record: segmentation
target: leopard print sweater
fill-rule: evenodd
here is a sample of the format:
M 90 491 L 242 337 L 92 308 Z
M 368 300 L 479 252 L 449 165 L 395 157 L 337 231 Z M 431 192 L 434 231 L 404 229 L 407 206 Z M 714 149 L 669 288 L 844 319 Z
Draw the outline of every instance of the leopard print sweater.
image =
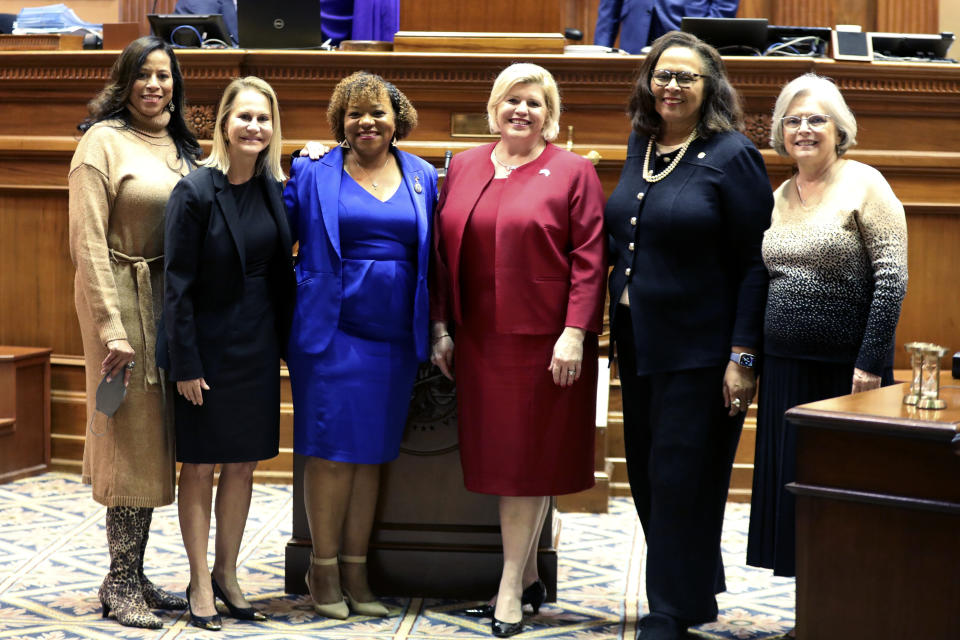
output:
M 880 375 L 888 359 L 907 286 L 907 230 L 903 206 L 879 172 L 859 162 L 841 159 L 831 184 L 824 191 L 818 203 L 801 204 L 793 177 L 776 190 L 771 225 L 763 237 L 762 254 L 771 278 L 765 316 L 765 352 L 776 356 L 834 362 L 849 362 L 866 371 Z

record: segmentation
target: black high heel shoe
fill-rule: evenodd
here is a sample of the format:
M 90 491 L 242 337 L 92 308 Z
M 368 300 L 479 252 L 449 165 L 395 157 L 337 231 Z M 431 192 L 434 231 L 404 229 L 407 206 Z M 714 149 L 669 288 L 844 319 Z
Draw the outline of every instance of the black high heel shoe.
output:
M 509 637 L 517 634 L 523 632 L 523 623 L 522 619 L 518 622 L 504 622 L 499 620 L 494 616 L 491 623 L 491 632 L 496 637 Z
M 268 617 L 251 606 L 243 608 L 234 606 L 228 599 L 228 598 L 211 573 L 211 580 L 214 597 L 220 599 L 228 609 L 230 616 L 236 619 L 260 622 L 267 621 Z
M 199 616 L 194 614 L 192 610 L 192 604 L 190 600 L 190 584 L 186 589 L 186 597 L 188 604 L 188 609 L 190 617 L 190 624 L 199 628 L 212 631 L 218 631 L 222 629 L 222 621 L 219 613 L 209 616 Z
M 531 605 L 534 615 L 537 615 L 541 606 L 545 602 L 547 595 L 547 590 L 545 584 L 541 579 L 539 579 L 523 590 L 521 598 L 521 607 L 525 604 Z M 470 608 L 464 610 L 465 615 L 472 617 L 477 617 L 481 618 L 488 617 L 492 619 L 495 607 L 488 602 L 482 606 Z
M 521 604 L 530 604 L 532 608 L 534 615 L 537 615 L 542 604 L 546 601 L 547 595 L 547 589 L 545 584 L 540 578 L 522 591 Z

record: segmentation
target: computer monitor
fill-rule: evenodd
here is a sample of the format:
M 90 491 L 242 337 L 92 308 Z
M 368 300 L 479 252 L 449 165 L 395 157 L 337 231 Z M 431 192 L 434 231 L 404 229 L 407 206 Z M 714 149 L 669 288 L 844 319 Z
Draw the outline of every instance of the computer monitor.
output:
M 300 49 L 319 48 L 325 40 L 321 26 L 320 3 L 315 0 L 291 0 L 275 1 L 253 0 L 238 0 L 237 5 L 240 43 L 244 48 L 263 49 Z
M 760 55 L 766 47 L 767 40 L 768 20 L 764 18 L 719 18 L 683 17 L 681 23 L 681 30 L 693 34 L 714 47 L 723 55 Z
M 148 14 L 148 20 L 155 35 L 175 47 L 198 47 L 205 46 L 230 47 L 232 42 L 228 29 L 221 14 Z
M 947 53 L 954 40 L 954 33 L 946 32 L 939 34 L 922 34 L 902 33 L 870 32 L 875 58 L 881 59 L 885 57 L 902 58 L 941 59 L 947 57 Z

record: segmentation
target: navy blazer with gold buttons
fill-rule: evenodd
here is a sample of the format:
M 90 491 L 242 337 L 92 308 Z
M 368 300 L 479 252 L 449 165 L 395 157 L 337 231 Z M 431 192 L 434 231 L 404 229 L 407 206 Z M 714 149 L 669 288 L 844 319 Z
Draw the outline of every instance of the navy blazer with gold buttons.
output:
M 768 275 L 761 256 L 762 235 L 769 225 L 773 205 L 772 190 L 762 157 L 751 141 L 738 132 L 724 132 L 693 141 L 673 171 L 659 182 L 647 182 L 643 177 L 643 164 L 649 138 L 631 133 L 621 177 L 605 208 L 605 220 L 610 242 L 612 269 L 609 281 L 611 327 L 624 289 L 628 289 L 638 375 L 724 365 L 733 346 L 761 348 Z

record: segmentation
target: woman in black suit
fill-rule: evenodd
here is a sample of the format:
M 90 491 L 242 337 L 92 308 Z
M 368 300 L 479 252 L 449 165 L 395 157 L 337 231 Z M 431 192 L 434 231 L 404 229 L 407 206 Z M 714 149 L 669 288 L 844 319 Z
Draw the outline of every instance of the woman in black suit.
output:
M 725 589 L 720 547 L 721 528 L 733 457 L 746 411 L 755 392 L 754 358 L 761 341 L 767 276 L 760 254 L 762 235 L 769 224 L 773 198 L 762 158 L 752 143 L 739 132 L 742 111 L 717 51 L 690 34 L 672 31 L 657 39 L 641 65 L 629 108 L 633 129 L 621 178 L 606 206 L 605 219 L 611 243 L 610 312 L 623 398 L 625 448 L 631 489 L 648 546 L 647 589 L 650 614 L 640 621 L 640 640 L 674 640 L 685 637 L 686 627 L 717 618 L 716 593 Z
M 169 375 L 176 385 L 175 411 L 177 458 L 182 464 L 178 500 L 181 530 L 192 572 L 187 593 L 193 625 L 212 630 L 221 628 L 214 597 L 221 599 L 233 617 L 250 620 L 266 620 L 246 600 L 237 583 L 236 563 L 251 497 L 253 472 L 259 460 L 277 456 L 279 432 L 279 362 L 289 329 L 293 284 L 290 235 L 281 194 L 282 185 L 280 125 L 276 95 L 267 83 L 253 76 L 232 81 L 224 93 L 217 118 L 212 153 L 205 166 L 180 181 L 171 196 L 166 210 L 164 315 L 169 346 Z M 216 501 L 216 559 L 211 573 L 206 562 L 214 471 L 217 463 L 221 464 Z

